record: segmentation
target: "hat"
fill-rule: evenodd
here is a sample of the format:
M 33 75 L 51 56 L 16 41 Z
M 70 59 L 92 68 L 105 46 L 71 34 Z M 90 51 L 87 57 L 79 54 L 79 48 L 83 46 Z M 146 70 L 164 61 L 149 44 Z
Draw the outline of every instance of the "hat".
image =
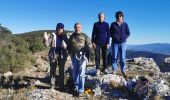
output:
M 58 23 L 56 27 L 56 30 L 60 28 L 64 29 L 62 28 L 64 28 L 64 24 L 62 23 Z

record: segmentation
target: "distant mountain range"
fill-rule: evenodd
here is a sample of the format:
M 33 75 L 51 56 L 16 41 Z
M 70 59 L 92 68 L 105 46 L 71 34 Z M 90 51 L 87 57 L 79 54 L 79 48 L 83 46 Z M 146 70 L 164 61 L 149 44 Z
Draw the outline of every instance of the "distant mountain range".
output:
M 153 58 L 153 59 L 157 64 L 159 66 L 164 62 L 165 58 L 170 57 L 170 55 L 163 54 L 155 53 L 144 51 L 133 51 L 127 50 L 127 56 L 125 56 L 129 59 L 139 57 Z
M 138 45 L 128 45 L 127 49 L 133 51 L 145 51 L 154 53 L 158 53 L 163 54 L 170 55 L 170 43 L 154 43 L 152 44 Z

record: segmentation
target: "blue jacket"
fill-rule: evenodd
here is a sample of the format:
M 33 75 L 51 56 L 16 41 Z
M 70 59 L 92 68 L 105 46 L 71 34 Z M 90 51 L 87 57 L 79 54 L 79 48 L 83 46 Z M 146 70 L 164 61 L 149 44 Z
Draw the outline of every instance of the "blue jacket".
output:
M 117 22 L 113 22 L 110 27 L 110 34 L 112 38 L 112 43 L 121 43 L 126 42 L 126 39 L 130 36 L 130 32 L 129 29 L 128 24 L 124 22 L 119 26 Z
M 92 34 L 92 42 L 98 45 L 104 45 L 109 44 L 110 34 L 109 28 L 109 24 L 106 22 L 101 22 L 103 23 L 99 22 L 95 22 L 97 23 L 94 23 Z

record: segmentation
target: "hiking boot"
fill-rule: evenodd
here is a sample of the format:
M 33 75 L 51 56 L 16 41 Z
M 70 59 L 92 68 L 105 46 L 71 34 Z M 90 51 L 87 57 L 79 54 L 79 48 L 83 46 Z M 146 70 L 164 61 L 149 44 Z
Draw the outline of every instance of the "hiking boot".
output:
M 97 69 L 96 74 L 98 77 L 100 75 L 100 71 L 101 70 Z
M 79 94 L 76 88 L 73 90 L 73 96 L 77 96 L 75 97 L 79 96 Z

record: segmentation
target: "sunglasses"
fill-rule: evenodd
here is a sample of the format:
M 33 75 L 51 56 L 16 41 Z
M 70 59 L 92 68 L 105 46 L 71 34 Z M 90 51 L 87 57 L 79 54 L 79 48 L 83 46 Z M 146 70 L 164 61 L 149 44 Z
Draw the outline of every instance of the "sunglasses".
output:
M 65 29 L 63 27 L 59 27 L 58 29 Z
M 115 17 L 119 18 L 117 17 L 122 17 L 122 15 L 119 15 Z

